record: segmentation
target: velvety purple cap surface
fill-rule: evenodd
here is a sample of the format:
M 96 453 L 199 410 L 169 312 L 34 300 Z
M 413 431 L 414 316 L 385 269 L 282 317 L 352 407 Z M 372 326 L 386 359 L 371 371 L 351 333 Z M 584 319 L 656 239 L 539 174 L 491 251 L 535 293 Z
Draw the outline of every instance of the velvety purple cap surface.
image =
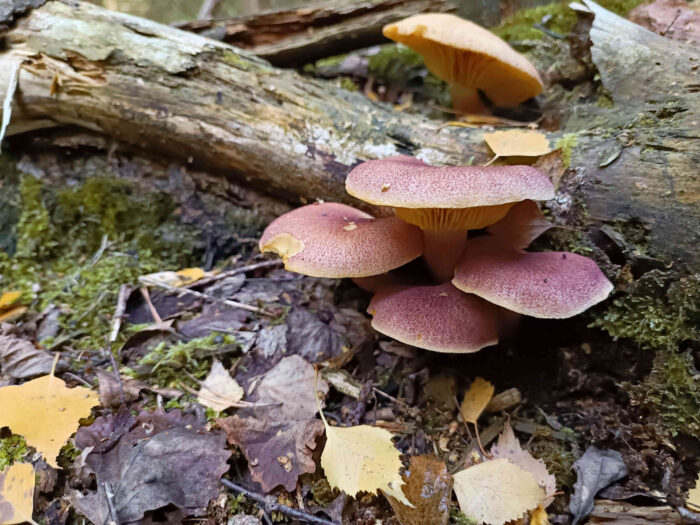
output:
M 384 159 L 367 161 L 355 167 L 346 178 L 346 191 L 357 198 L 372 204 L 405 208 L 464 208 L 478 206 L 488 206 L 526 200 L 546 200 L 554 197 L 554 187 L 547 176 L 531 166 L 480 166 L 434 167 L 412 157 L 404 156 L 395 156 Z
M 420 229 L 394 218 L 373 218 L 364 212 L 343 204 L 335 203 L 310 204 L 296 209 L 279 217 L 266 228 L 260 240 L 260 251 L 273 251 L 283 257 L 287 270 L 318 277 L 363 277 L 381 274 L 403 265 L 421 255 L 423 243 Z
M 376 330 L 401 342 L 429 350 L 452 353 L 470 353 L 498 342 L 499 309 L 476 296 L 462 293 L 449 283 L 434 286 L 396 287 L 383 289 L 374 296 L 367 310 L 373 316 L 372 325 Z

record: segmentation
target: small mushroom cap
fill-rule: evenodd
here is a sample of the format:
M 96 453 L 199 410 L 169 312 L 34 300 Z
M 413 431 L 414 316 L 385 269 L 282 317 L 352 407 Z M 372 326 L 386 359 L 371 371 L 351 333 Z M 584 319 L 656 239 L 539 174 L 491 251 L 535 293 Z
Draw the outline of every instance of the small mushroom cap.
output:
M 279 217 L 270 224 L 263 233 L 259 245 L 262 252 L 272 251 L 282 256 L 287 270 L 317 277 L 363 277 L 381 274 L 398 267 L 420 256 L 422 252 L 422 236 L 420 230 L 395 218 L 375 218 L 361 211 L 346 205 L 337 203 L 322 203 L 309 205 L 296 209 Z
M 372 325 L 376 330 L 401 342 L 429 350 L 450 353 L 469 353 L 497 343 L 499 326 L 499 309 L 476 296 L 462 293 L 448 282 L 437 286 L 391 287 L 383 289 L 373 297 L 367 311 L 373 316 Z
M 519 250 L 504 248 L 499 237 L 482 237 L 470 241 L 464 256 L 457 266 L 452 283 L 463 292 L 475 294 L 490 302 L 517 313 L 542 318 L 567 318 L 578 314 L 606 298 L 614 287 L 593 260 L 576 254 L 564 252 L 544 252 L 530 253 Z
M 415 15 L 384 27 L 383 32 L 386 37 L 406 45 L 423 55 L 427 67 L 436 75 L 449 83 L 482 90 L 495 105 L 503 107 L 511 107 L 540 93 L 544 86 L 534 66 L 522 55 L 511 48 L 506 42 L 487 30 L 471 22 L 451 14 L 429 13 Z
M 372 204 L 402 208 L 464 208 L 480 206 L 491 206 L 521 201 L 526 199 L 545 200 L 554 198 L 554 188 L 548 177 L 533 167 L 517 165 L 507 166 L 474 166 L 434 167 L 410 156 L 394 156 L 383 159 L 367 161 L 355 167 L 346 178 L 346 191 L 351 195 Z

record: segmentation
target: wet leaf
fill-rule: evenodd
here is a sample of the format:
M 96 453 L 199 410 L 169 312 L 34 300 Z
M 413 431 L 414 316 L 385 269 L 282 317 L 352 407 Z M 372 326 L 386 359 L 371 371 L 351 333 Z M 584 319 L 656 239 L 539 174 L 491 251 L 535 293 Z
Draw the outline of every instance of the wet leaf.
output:
M 478 376 L 473 382 L 465 395 L 460 407 L 461 414 L 466 422 L 476 424 L 479 417 L 493 396 L 495 389 L 491 383 Z
M 453 482 L 452 476 L 448 473 L 445 463 L 433 456 L 425 455 L 411 457 L 409 468 L 403 476 L 405 483 L 402 490 L 407 499 L 412 503 L 414 507 L 408 507 L 391 496 L 386 496 L 401 525 L 445 525 L 449 519 L 451 497 Z
M 265 421 L 254 418 L 236 416 L 216 420 L 226 433 L 230 443 L 240 447 L 248 460 L 251 475 L 254 480 L 260 483 L 264 492 L 270 492 L 280 485 L 290 492 L 296 487 L 299 476 L 306 473 L 315 473 L 316 465 L 313 455 L 316 449 L 317 438 L 323 433 L 323 425 L 319 419 L 308 419 L 300 421 Z
M 37 348 L 30 342 L 11 335 L 0 335 L 0 372 L 5 375 L 18 379 L 24 379 L 50 373 L 52 369 L 54 357 L 49 353 L 44 350 Z
M 343 428 L 330 426 L 325 423 L 327 441 L 321 457 L 321 463 L 330 485 L 354 496 L 363 491 L 375 494 L 381 490 L 407 506 L 412 506 L 401 490 L 403 482 L 400 472 L 401 466 L 400 453 L 394 446 L 392 442 L 393 435 L 385 429 L 364 425 Z
M 528 156 L 533 157 L 548 154 L 551 150 L 547 136 L 537 131 L 512 129 L 514 130 L 502 130 L 484 134 L 485 141 L 497 157 L 520 156 Z
M 241 386 L 233 379 L 229 373 L 218 360 L 214 360 L 210 372 L 204 381 L 200 385 L 201 389 L 198 395 L 198 402 L 203 405 L 220 412 L 230 407 L 234 406 L 243 398 L 244 392 Z
M 33 507 L 33 498 L 35 482 L 35 473 L 32 465 L 27 463 L 16 463 L 0 473 L 0 523 L 10 525 L 28 522 L 35 523 L 32 519 Z
M 545 493 L 531 474 L 506 459 L 495 459 L 472 466 L 454 475 L 454 488 L 460 507 L 464 514 L 471 518 L 489 525 L 502 525 L 509 521 L 521 518 L 525 513 L 537 507 L 545 497 Z
M 553 501 L 556 490 L 556 477 L 549 473 L 544 462 L 539 459 L 535 459 L 528 451 L 523 450 L 509 423 L 506 423 L 503 431 L 500 435 L 497 442 L 492 447 L 490 452 L 495 459 L 502 458 L 506 459 L 525 470 L 531 473 L 541 488 L 545 490 L 546 498 L 542 504 L 545 508 Z
M 569 510 L 574 515 L 573 525 L 578 523 L 593 511 L 595 495 L 609 484 L 627 475 L 627 469 L 620 452 L 612 450 L 604 450 L 593 447 L 589 447 L 581 458 L 576 461 L 573 467 L 577 474 L 577 480 L 574 486 L 574 491 L 569 506 Z
M 17 386 L 0 387 L 0 422 L 14 433 L 24 437 L 28 445 L 35 447 L 44 457 L 48 464 L 58 469 L 56 458 L 61 448 L 78 428 L 79 420 L 90 415 L 91 409 L 99 403 L 97 394 L 84 387 L 68 388 L 63 380 L 49 374 Z
M 530 520 L 530 525 L 550 525 L 547 513 L 546 512 L 542 505 L 539 505 L 532 514 Z

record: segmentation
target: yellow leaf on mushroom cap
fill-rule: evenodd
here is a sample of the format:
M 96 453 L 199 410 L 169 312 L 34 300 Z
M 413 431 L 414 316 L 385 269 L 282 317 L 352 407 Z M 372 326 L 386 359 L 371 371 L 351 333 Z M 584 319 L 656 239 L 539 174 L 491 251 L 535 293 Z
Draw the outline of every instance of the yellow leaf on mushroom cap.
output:
M 491 383 L 478 376 L 473 382 L 465 395 L 460 407 L 460 410 L 465 421 L 469 423 L 476 424 L 479 417 L 493 396 L 495 389 Z
M 49 465 L 59 469 L 56 459 L 60 450 L 77 428 L 80 419 L 89 416 L 92 408 L 99 404 L 98 394 L 84 387 L 68 388 L 63 380 L 52 375 L 46 375 L 17 386 L 7 386 L 0 389 L 0 425 L 9 427 L 12 432 L 23 436 L 29 446 L 33 446 L 42 454 Z
M 392 443 L 392 434 L 384 429 L 367 425 L 341 428 L 328 426 L 325 422 L 327 441 L 321 457 L 321 464 L 331 487 L 338 488 L 353 497 L 359 492 L 364 491 L 376 494 L 379 489 L 407 506 L 413 506 L 403 493 L 401 487 L 404 482 L 400 473 L 402 465 L 399 452 Z
M 535 131 L 514 129 L 512 130 L 503 130 L 485 134 L 484 139 L 488 145 L 497 157 L 521 156 L 530 157 L 540 156 L 548 153 L 552 151 L 546 136 L 542 133 Z
M 489 525 L 501 525 L 512 520 L 519 519 L 527 512 L 537 507 L 544 498 L 545 493 L 531 474 L 505 459 L 497 459 L 481 463 L 454 474 L 454 488 L 460 507 L 464 514 L 471 518 Z
M 35 473 L 32 465 L 27 463 L 16 463 L 0 473 L 0 523 L 6 525 L 18 524 L 27 522 L 34 523 L 32 519 L 33 507 L 33 499 L 35 483 Z

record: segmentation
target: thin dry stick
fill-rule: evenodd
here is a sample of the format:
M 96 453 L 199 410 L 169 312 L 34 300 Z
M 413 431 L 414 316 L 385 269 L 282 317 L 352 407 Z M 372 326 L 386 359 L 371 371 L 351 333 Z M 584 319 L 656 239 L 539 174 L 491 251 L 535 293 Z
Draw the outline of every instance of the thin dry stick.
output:
M 279 259 L 277 260 L 269 261 L 265 261 L 233 269 L 187 284 L 182 288 L 188 288 L 204 286 L 222 279 L 239 274 L 259 269 L 280 266 L 283 264 L 283 260 Z
M 155 322 L 155 323 L 160 324 L 163 322 L 156 309 L 152 303 L 150 297 L 147 287 L 141 287 L 140 292 L 144 299 Z
M 120 400 L 122 404 L 126 404 L 126 400 L 122 381 L 120 375 L 119 369 L 116 362 L 109 339 L 106 339 L 106 349 L 110 359 L 111 364 L 119 386 L 120 394 Z
M 120 525 L 119 517 L 114 503 L 114 493 L 112 485 L 108 482 L 104 482 L 103 487 L 105 491 L 107 501 L 110 515 L 112 519 L 112 523 L 116 525 Z
M 332 521 L 326 520 L 312 515 L 306 512 L 302 511 L 277 503 L 274 498 L 269 498 L 263 495 L 248 490 L 226 479 L 222 479 L 221 482 L 224 486 L 249 498 L 255 501 L 260 505 L 266 513 L 279 512 L 293 518 L 309 523 L 321 525 L 335 525 Z
M 126 310 L 127 302 L 131 289 L 128 285 L 122 284 L 119 291 L 116 308 L 114 314 L 111 333 L 109 338 L 110 342 L 115 342 L 118 336 L 123 318 Z
M 162 288 L 174 292 L 185 294 L 189 294 L 207 300 L 246 310 L 262 315 L 273 317 L 276 315 L 263 309 L 235 301 L 213 297 L 203 293 L 185 288 L 180 288 L 142 277 L 141 281 L 146 284 Z

